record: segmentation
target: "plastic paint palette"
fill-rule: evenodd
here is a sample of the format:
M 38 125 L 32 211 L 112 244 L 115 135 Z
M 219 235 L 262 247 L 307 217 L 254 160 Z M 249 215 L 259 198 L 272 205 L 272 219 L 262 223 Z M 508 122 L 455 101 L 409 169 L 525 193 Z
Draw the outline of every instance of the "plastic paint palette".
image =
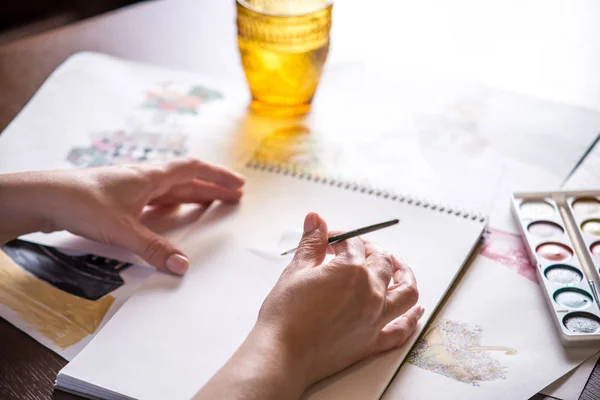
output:
M 561 192 L 513 193 L 512 210 L 521 230 L 532 264 L 536 266 L 538 280 L 561 340 L 565 346 L 585 346 L 600 343 L 600 311 L 597 291 L 600 287 L 600 191 L 573 191 Z

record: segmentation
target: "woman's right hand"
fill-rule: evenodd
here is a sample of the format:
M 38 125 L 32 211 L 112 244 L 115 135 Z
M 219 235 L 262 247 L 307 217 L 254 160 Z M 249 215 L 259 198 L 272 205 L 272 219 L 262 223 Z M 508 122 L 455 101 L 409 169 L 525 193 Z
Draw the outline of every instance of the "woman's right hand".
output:
M 329 234 L 326 223 L 317 214 L 311 213 L 305 219 L 304 234 L 294 258 L 264 302 L 255 329 L 265 335 L 276 338 L 277 342 L 294 356 L 295 363 L 304 365 L 304 379 L 308 385 L 339 371 L 371 355 L 389 350 L 404 343 L 413 332 L 424 309 L 416 305 L 419 296 L 416 281 L 412 271 L 398 256 L 389 254 L 373 242 L 357 237 L 328 246 L 327 241 Z M 336 257 L 327 263 L 323 264 L 329 246 Z
M 227 363 L 202 390 L 197 398 L 291 399 L 300 397 L 310 385 L 372 355 L 400 346 L 412 335 L 424 309 L 416 304 L 418 297 L 417 283 L 411 269 L 398 257 L 387 253 L 373 242 L 356 237 L 328 246 L 328 226 L 317 214 L 311 213 L 305 219 L 303 236 L 294 257 L 262 305 L 256 324 L 245 341 Z M 336 255 L 332 260 L 323 264 L 329 248 Z

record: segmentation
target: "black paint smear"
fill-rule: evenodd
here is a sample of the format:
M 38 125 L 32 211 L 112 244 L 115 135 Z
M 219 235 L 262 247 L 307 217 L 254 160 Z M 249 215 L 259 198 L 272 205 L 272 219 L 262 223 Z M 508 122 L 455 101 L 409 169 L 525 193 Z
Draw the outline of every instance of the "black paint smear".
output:
M 117 289 L 125 283 L 118 273 L 131 265 L 131 264 L 92 255 L 71 256 L 61 252 L 54 248 L 16 239 L 0 247 L 15 263 L 38 278 L 67 293 L 90 300 L 97 300 Z

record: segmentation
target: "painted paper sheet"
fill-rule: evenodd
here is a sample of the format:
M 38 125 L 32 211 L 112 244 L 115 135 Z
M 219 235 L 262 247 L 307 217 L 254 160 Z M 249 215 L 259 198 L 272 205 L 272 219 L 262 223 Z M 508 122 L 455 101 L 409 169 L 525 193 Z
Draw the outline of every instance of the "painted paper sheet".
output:
M 408 398 L 437 399 L 440 393 L 452 393 L 452 397 L 468 399 L 482 399 L 529 398 L 558 377 L 576 367 L 595 353 L 597 349 L 564 349 L 546 309 L 546 304 L 536 283 L 516 273 L 487 257 L 478 257 L 469 268 L 435 319 L 418 341 L 382 399 L 403 399 Z
M 90 254 L 75 253 L 20 240 L 14 240 L 0 246 L 0 315 L 44 345 L 68 360 L 72 359 L 93 337 L 144 280 L 152 273 L 150 269 Z
M 210 119 L 221 112 L 226 94 L 212 84 L 184 73 L 174 73 L 150 67 L 135 71 L 129 65 L 105 56 L 82 53 L 75 56 L 59 67 L 23 111 L 0 136 L 0 173 L 36 170 L 95 167 L 128 163 L 160 162 L 195 154 L 199 146 L 205 160 L 216 156 L 218 162 L 226 162 L 228 148 L 222 145 L 220 124 L 229 118 Z M 123 256 L 124 251 L 78 238 L 65 231 L 51 234 L 34 233 L 0 246 L 0 315 L 47 347 L 68 360 L 72 359 L 119 308 L 143 280 L 155 271 L 151 268 L 135 265 L 139 258 Z M 174 229 L 170 238 L 177 238 Z

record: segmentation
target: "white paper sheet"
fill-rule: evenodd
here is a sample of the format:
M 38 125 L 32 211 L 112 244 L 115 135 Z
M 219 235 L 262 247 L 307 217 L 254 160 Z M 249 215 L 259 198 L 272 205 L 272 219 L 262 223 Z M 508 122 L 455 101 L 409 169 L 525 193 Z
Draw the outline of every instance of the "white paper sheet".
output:
M 600 142 L 597 142 L 592 148 L 583 161 L 568 179 L 563 186 L 563 190 L 597 190 L 600 186 Z
M 122 308 L 96 337 L 59 375 L 59 383 L 74 378 L 130 397 L 148 399 L 185 399 L 193 395 L 217 370 L 236 349 L 254 323 L 260 305 L 289 258 L 275 263 L 246 249 L 260 248 L 273 237 L 295 229 L 308 211 L 315 210 L 323 216 L 331 229 L 347 229 L 397 217 L 402 221 L 395 227 L 368 235 L 391 252 L 400 253 L 413 268 L 417 279 L 423 290 L 418 302 L 427 310 L 420 327 L 433 312 L 472 249 L 477 243 L 483 228 L 483 222 L 418 205 L 381 198 L 363 193 L 281 175 L 246 169 L 247 183 L 245 200 L 236 208 L 216 209 L 201 219 L 180 245 L 190 257 L 193 267 L 182 280 L 160 275 L 153 276 Z M 367 360 L 317 384 L 304 395 L 306 399 L 342 398 L 347 399 L 378 398 L 415 340 L 416 334 L 404 347 Z M 267 221 L 263 210 L 269 210 Z M 437 251 L 430 251 L 433 242 Z
M 594 368 L 600 357 L 599 355 L 594 355 L 587 360 L 578 367 L 542 390 L 541 393 L 562 400 L 579 400 L 580 396 L 583 391 Z
M 564 348 L 558 339 L 541 292 L 537 286 L 535 271 L 530 264 L 509 208 L 509 200 L 511 192 L 523 189 L 530 191 L 559 187 L 561 182 L 558 176 L 513 159 L 505 159 L 502 180 L 488 183 L 478 189 L 492 191 L 496 194 L 491 205 L 489 238 L 471 268 L 476 278 L 461 280 L 433 323 L 439 326 L 433 333 L 434 339 L 441 337 L 437 332 L 445 330 L 447 334 L 446 345 L 452 346 L 453 341 L 464 344 L 463 349 L 456 347 L 446 352 L 457 352 L 449 358 L 440 347 L 425 350 L 420 354 L 415 350 L 412 361 L 403 365 L 384 395 L 384 399 L 401 399 L 406 398 L 437 399 L 440 392 L 452 393 L 452 397 L 464 399 L 480 399 L 529 398 L 553 381 L 567 373 L 598 350 L 588 349 L 572 352 Z M 463 350 L 470 345 L 483 349 L 476 358 Z M 451 336 L 460 333 L 472 334 L 470 344 Z M 510 348 L 504 352 L 489 347 L 485 351 L 485 345 Z M 497 268 L 512 269 L 509 273 L 490 272 Z M 510 316 L 513 322 L 497 324 Z M 488 274 L 497 278 L 490 280 L 480 274 Z M 485 306 L 474 306 L 481 303 Z
M 139 162 L 156 162 L 182 156 L 201 154 L 207 160 L 230 164 L 245 148 L 232 148 L 235 144 L 241 146 L 244 140 L 232 142 L 231 137 L 239 126 L 246 104 L 236 97 L 236 93 L 221 82 L 216 82 L 200 75 L 139 64 L 96 53 L 77 53 L 58 67 L 14 120 L 9 124 L 0 137 L 0 173 L 71 168 Z
M 440 393 L 451 393 L 453 398 L 470 399 L 487 399 L 528 398 L 559 376 L 569 371 L 597 352 L 597 349 L 564 349 L 545 309 L 546 305 L 537 284 L 516 274 L 498 263 L 480 256 L 469 269 L 424 336 L 420 340 L 384 395 L 383 400 L 416 398 L 424 400 L 439 399 Z M 543 312 L 546 318 L 538 316 Z

